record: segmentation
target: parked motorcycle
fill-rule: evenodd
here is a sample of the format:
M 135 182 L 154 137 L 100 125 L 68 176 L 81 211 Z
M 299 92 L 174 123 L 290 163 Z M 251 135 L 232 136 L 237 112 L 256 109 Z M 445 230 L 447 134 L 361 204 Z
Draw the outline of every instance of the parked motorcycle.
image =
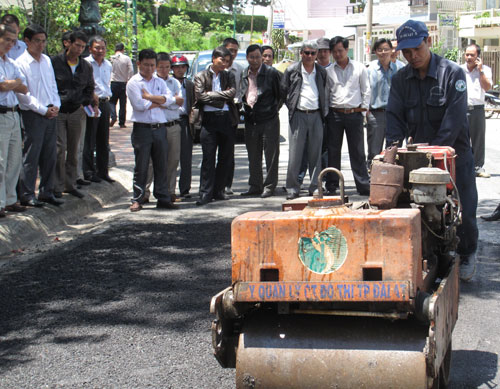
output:
M 485 118 L 491 118 L 495 112 L 497 116 L 500 111 L 500 94 L 499 85 L 497 84 L 491 89 L 485 93 Z

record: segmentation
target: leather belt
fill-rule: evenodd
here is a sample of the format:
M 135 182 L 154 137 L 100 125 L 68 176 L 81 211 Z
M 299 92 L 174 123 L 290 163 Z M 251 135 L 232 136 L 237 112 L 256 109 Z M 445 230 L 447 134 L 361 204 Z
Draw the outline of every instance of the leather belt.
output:
M 99 102 L 106 102 L 110 99 L 107 97 L 103 98 L 99 98 Z
M 329 108 L 335 112 L 347 114 L 357 113 L 366 111 L 366 108 L 358 108 L 360 107 L 354 108 L 335 108 L 331 107 Z
M 384 108 L 370 108 L 369 111 L 374 112 L 384 112 L 387 110 Z
M 158 129 L 165 125 L 165 123 L 147 123 L 135 122 L 133 123 L 134 127 L 140 127 L 154 129 Z
M 171 127 L 177 124 L 179 124 L 179 121 L 178 120 L 175 120 L 165 123 L 166 128 L 167 127 Z
M 476 109 L 484 109 L 484 105 L 470 105 L 469 107 L 468 105 L 468 110 L 470 111 Z
M 204 115 L 208 114 L 212 114 L 216 116 L 221 116 L 229 113 L 229 111 L 225 111 L 222 110 L 218 111 L 204 111 Z
M 19 110 L 19 106 L 17 105 L 13 107 L 1 106 L 0 104 L 0 114 L 4 114 L 10 112 L 18 112 Z
M 307 113 L 305 114 L 310 114 L 315 113 L 320 111 L 320 109 L 310 110 L 303 110 L 297 109 L 298 112 Z

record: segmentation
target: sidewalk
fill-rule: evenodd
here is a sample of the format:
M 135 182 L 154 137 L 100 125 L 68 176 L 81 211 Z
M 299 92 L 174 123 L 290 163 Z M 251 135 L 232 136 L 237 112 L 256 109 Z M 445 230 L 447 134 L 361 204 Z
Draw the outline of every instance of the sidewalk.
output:
M 89 186 L 84 186 L 80 189 L 85 195 L 84 199 L 80 199 L 68 194 L 64 194 L 62 199 L 65 203 L 59 207 L 47 204 L 41 208 L 34 208 L 30 207 L 23 213 L 9 213 L 0 222 L 0 259 L 22 251 L 28 248 L 32 248 L 43 241 L 48 239 L 56 232 L 67 226 L 75 223 L 80 219 L 112 203 L 130 192 L 132 185 L 132 172 L 134 164 L 134 156 L 130 138 L 132 123 L 128 122 L 126 129 L 120 129 L 117 125 L 110 130 L 110 143 L 111 149 L 115 154 L 117 166 L 110 169 L 110 176 L 117 181 L 112 184 L 103 181 L 99 183 L 93 183 Z

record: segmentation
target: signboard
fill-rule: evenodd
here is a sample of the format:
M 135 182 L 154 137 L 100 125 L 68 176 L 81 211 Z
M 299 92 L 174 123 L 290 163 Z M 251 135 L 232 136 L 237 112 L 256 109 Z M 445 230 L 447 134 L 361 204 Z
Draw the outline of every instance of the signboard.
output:
M 284 9 L 274 9 L 273 12 L 273 29 L 284 29 L 285 27 L 285 14 Z
M 410 286 L 408 282 L 386 281 L 320 282 L 283 282 L 240 282 L 236 283 L 234 288 L 235 296 L 235 300 L 239 302 L 274 302 L 313 301 L 317 302 L 326 301 L 368 301 L 372 302 L 381 301 L 409 301 Z

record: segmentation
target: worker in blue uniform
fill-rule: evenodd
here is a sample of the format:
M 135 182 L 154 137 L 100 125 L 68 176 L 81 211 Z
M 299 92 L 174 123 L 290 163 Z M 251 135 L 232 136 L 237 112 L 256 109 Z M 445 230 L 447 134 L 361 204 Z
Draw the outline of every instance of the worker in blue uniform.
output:
M 414 142 L 453 147 L 457 155 L 456 166 L 456 182 L 462 205 L 462 222 L 457 231 L 460 241 L 456 252 L 460 257 L 460 275 L 462 280 L 467 281 L 473 277 L 475 270 L 475 253 L 477 248 L 478 234 L 476 212 L 478 199 L 475 178 L 474 165 L 467 118 L 467 88 L 465 74 L 458 65 L 435 54 L 430 51 L 431 41 L 426 25 L 421 21 L 407 20 L 396 32 L 398 44 L 396 49 L 401 51 L 409 64 L 393 76 L 386 113 L 387 117 L 387 125 L 386 140 L 389 145 L 396 141 L 401 143 L 412 136 Z

